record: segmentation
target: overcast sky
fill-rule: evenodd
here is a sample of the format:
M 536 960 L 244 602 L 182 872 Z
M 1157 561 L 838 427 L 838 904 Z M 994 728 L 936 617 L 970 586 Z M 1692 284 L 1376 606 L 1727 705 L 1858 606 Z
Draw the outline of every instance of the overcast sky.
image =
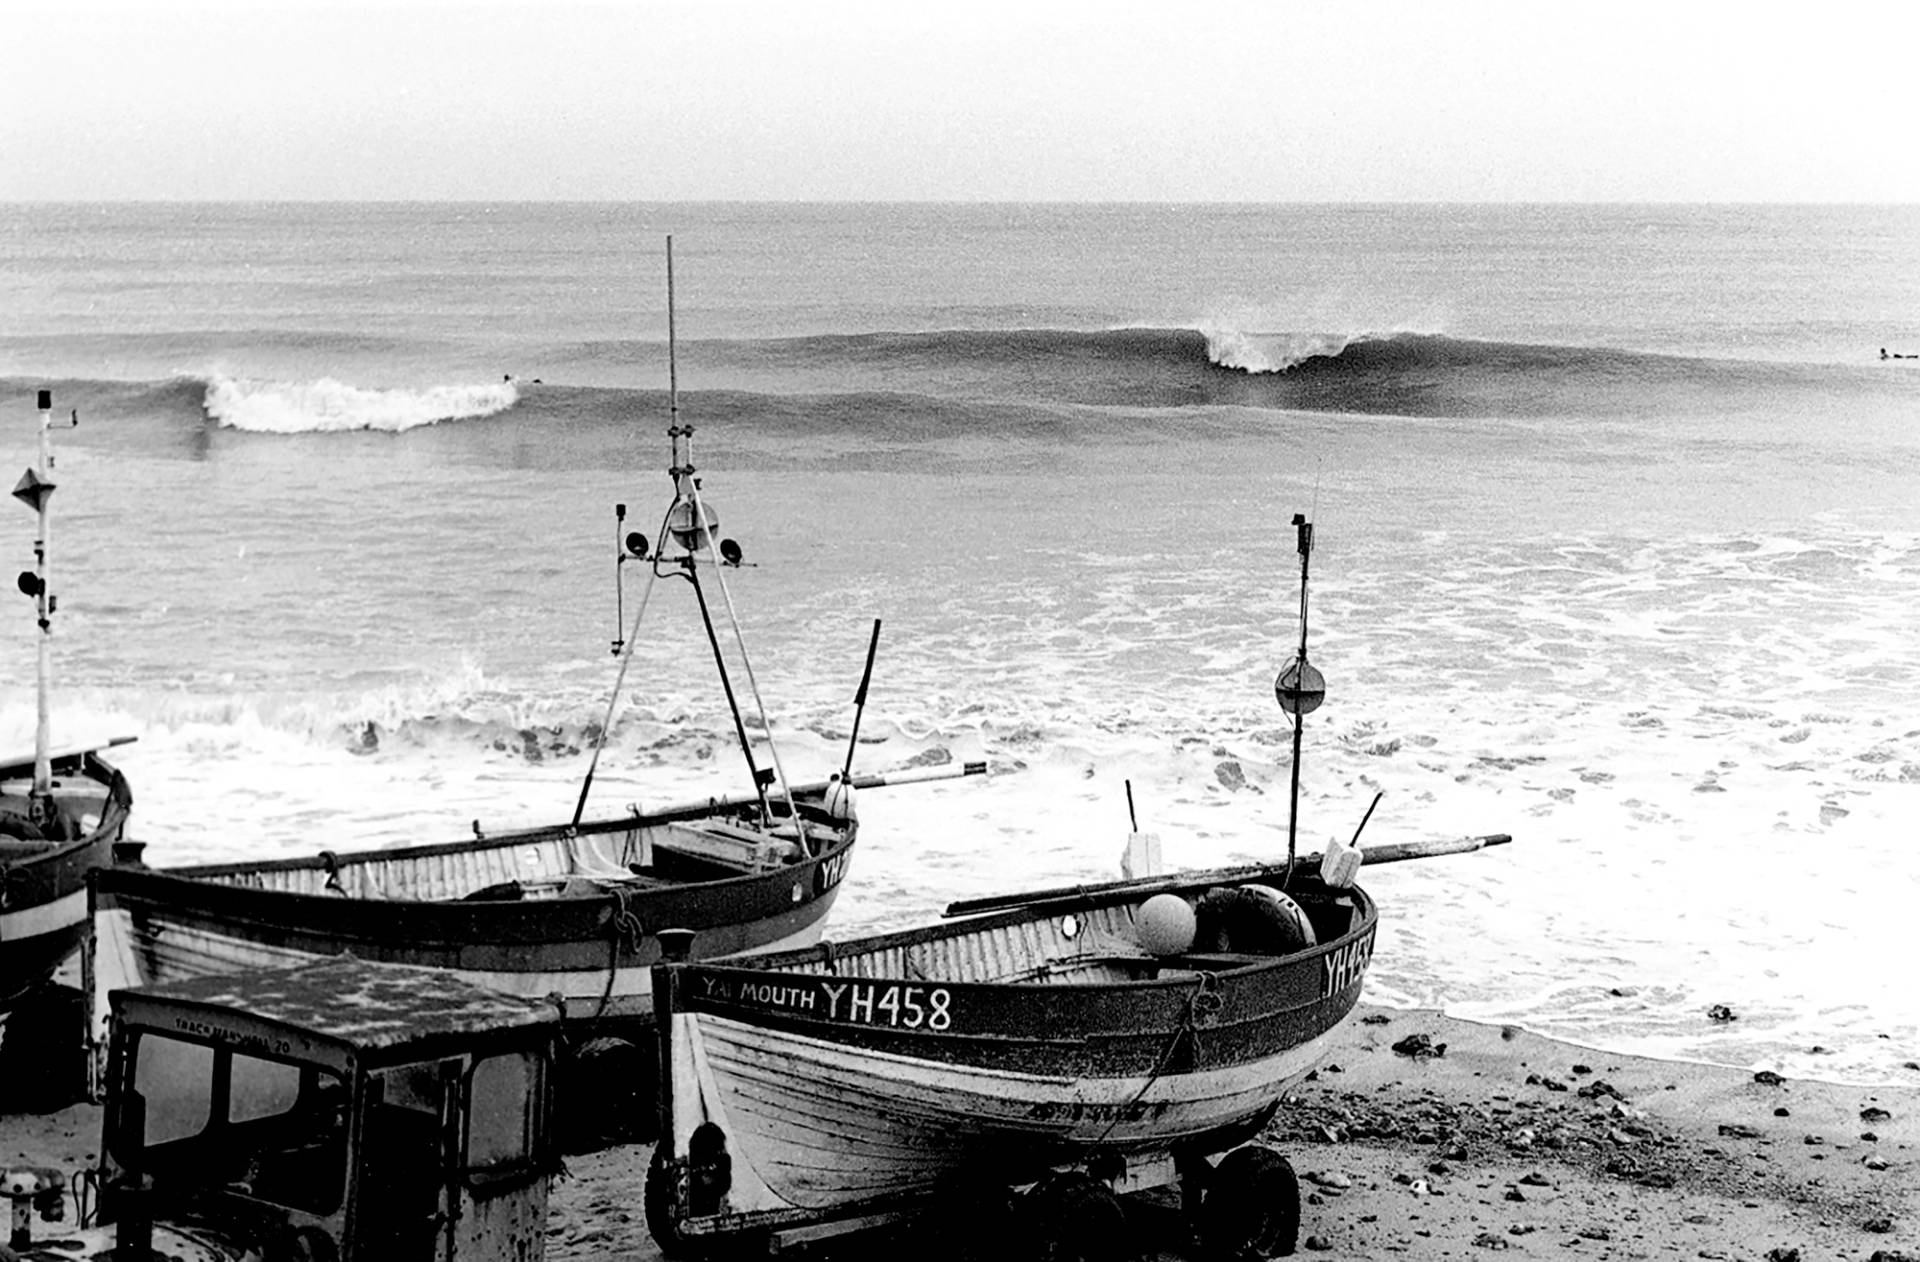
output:
M 1746 3 L 1394 0 L 1312 3 L 936 0 L 580 4 L 417 0 L 318 4 L 0 0 L 0 199 L 1495 200 L 1920 201 L 1920 4 Z

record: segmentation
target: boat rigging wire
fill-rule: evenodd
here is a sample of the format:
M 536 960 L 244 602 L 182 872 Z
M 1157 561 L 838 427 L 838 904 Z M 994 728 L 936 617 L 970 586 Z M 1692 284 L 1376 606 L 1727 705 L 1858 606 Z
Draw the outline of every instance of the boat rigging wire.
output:
M 599 738 L 595 745 L 574 812 L 572 826 L 579 826 L 600 755 L 611 737 L 613 720 L 640 627 L 652 592 L 656 575 L 650 570 L 628 637 L 622 647 L 619 666 Z

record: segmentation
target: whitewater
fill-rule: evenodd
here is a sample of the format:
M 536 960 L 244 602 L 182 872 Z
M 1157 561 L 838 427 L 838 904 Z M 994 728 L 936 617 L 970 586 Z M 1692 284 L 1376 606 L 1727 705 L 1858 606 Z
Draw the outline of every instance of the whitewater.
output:
M 1510 832 L 1510 847 L 1364 874 L 1384 913 L 1367 998 L 1523 1025 L 1589 1045 L 1859 1082 L 1916 1081 L 1920 999 L 1903 974 L 1920 871 L 1910 823 L 1919 786 L 1920 370 L 1876 353 L 1920 344 L 1920 214 L 1895 207 L 0 207 L 0 430 L 17 465 L 31 460 L 40 386 L 81 423 L 57 433 L 55 707 L 62 736 L 127 734 L 135 829 L 156 864 L 436 840 L 570 815 L 614 682 L 616 519 L 652 535 L 669 494 L 663 236 L 676 233 L 679 404 L 710 498 L 750 564 L 728 575 L 788 772 L 812 779 L 844 761 L 870 625 L 884 626 L 855 765 L 866 770 L 987 757 L 991 778 L 868 793 L 862 844 L 829 934 L 915 922 L 956 898 L 1111 876 L 1136 822 L 1182 867 L 1269 860 L 1288 848 L 1292 733 L 1271 689 L 1301 635 L 1293 513 L 1316 522 L 1308 644 L 1330 695 L 1304 727 L 1297 845 L 1350 835 L 1379 793 L 1363 842 Z M 693 609 L 667 597 L 651 609 L 595 776 L 594 810 L 661 805 L 744 788 L 744 766 Z M 31 740 L 34 627 L 25 602 L 0 629 L 0 741 Z

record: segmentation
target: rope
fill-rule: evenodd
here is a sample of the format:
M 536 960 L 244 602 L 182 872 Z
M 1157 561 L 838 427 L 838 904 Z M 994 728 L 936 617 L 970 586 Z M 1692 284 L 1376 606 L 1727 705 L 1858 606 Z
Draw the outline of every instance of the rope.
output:
M 1093 1143 L 1097 1145 L 1105 1142 L 1122 1119 L 1135 1108 L 1164 1073 L 1184 1038 L 1192 1038 L 1195 1058 L 1200 1055 L 1199 1033 L 1196 1017 L 1215 1015 L 1222 1007 L 1218 975 L 1211 972 L 1202 972 L 1198 986 L 1189 998 L 1182 1020 L 1143 1086 L 1114 1117 Z
M 624 643 L 615 684 L 610 697 L 600 739 L 595 746 L 572 822 L 577 826 L 581 818 L 600 754 L 610 739 L 613 720 L 642 619 L 645 614 L 656 576 L 649 570 L 648 578 L 629 633 Z
M 744 638 L 721 566 L 714 566 L 714 574 L 720 585 L 729 618 L 744 669 L 764 731 L 768 738 L 768 748 L 790 815 L 799 833 L 803 851 L 810 855 L 815 853 L 804 821 L 800 816 L 776 744 L 772 739 L 771 725 L 746 648 Z M 709 515 L 701 498 L 697 481 L 687 479 L 701 532 L 711 544 L 713 527 L 717 525 Z
M 606 984 L 595 1011 L 588 1023 L 587 1036 L 591 1036 L 609 1006 L 623 944 L 630 944 L 636 953 L 645 937 L 645 928 L 638 916 L 632 911 L 629 890 L 620 886 L 614 886 L 609 889 L 615 901 L 615 907 L 609 921 L 610 945 Z

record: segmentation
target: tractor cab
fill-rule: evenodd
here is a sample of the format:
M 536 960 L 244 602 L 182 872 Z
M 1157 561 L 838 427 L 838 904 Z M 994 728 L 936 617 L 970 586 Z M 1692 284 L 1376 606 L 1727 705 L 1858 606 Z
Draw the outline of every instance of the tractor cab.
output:
M 443 972 L 336 958 L 300 966 L 112 992 L 104 1132 L 99 1179 L 99 1221 L 118 1258 L 258 1259 L 262 1262 L 436 1262 L 538 1258 L 543 1251 L 549 1177 L 558 1167 L 549 1133 L 550 1081 L 560 1018 L 554 1006 L 483 990 Z

